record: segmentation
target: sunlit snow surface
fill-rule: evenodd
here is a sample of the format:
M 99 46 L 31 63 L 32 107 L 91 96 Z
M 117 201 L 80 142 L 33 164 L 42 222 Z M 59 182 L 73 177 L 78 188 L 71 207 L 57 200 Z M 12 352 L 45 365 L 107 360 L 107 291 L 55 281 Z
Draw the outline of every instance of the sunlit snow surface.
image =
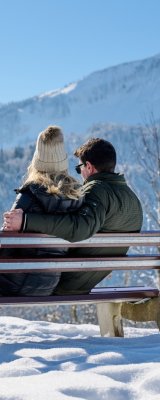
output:
M 65 400 L 70 399 L 75 400 L 160 400 L 160 335 L 156 329 L 147 329 L 125 328 L 125 338 L 101 338 L 98 327 L 94 325 L 77 325 L 57 324 L 40 321 L 28 321 L 23 319 L 11 317 L 0 317 L 0 400 Z

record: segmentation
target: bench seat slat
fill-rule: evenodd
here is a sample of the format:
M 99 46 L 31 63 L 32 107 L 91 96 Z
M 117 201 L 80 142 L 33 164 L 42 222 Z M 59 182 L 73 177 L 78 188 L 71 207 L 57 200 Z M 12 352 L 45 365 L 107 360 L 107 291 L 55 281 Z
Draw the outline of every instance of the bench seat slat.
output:
M 138 301 L 145 298 L 153 298 L 159 296 L 159 290 L 155 288 L 149 287 L 119 287 L 117 288 L 97 288 L 92 290 L 90 294 L 73 295 L 49 296 L 35 296 L 31 297 L 27 296 L 28 297 L 19 296 L 15 297 L 7 296 L 0 297 L 0 304 L 7 305 L 14 305 L 19 304 L 17 305 L 47 304 L 51 305 L 52 304 L 61 304 L 90 303 L 110 302 L 115 301 L 119 302 L 124 301 Z

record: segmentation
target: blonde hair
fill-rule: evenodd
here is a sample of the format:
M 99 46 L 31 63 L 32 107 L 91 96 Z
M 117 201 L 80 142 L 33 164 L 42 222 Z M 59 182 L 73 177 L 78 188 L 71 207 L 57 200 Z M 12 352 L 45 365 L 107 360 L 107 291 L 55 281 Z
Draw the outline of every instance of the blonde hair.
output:
M 24 184 L 34 183 L 45 187 L 47 192 L 54 195 L 54 194 L 59 195 L 63 195 L 71 199 L 78 199 L 84 195 L 84 191 L 83 188 L 78 181 L 74 178 L 70 176 L 69 176 L 67 171 L 65 171 L 58 173 L 41 172 L 37 170 L 31 162 L 31 163 L 28 168 L 26 177 L 24 181 Z

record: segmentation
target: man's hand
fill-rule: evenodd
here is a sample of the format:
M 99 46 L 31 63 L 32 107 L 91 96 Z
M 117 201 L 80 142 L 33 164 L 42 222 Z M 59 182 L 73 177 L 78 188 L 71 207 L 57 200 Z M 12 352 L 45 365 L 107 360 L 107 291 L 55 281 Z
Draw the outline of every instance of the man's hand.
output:
M 4 217 L 3 230 L 6 231 L 20 231 L 22 225 L 23 215 L 23 210 L 21 209 L 14 209 L 16 210 L 9 211 L 4 213 Z

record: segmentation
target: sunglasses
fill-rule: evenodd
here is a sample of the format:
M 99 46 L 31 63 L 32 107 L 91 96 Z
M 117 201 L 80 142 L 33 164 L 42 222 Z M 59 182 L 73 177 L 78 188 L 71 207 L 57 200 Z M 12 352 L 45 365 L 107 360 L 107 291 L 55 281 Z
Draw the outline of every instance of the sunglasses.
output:
M 81 166 L 85 165 L 82 163 L 76 166 L 75 167 L 76 172 L 79 174 L 81 174 Z

